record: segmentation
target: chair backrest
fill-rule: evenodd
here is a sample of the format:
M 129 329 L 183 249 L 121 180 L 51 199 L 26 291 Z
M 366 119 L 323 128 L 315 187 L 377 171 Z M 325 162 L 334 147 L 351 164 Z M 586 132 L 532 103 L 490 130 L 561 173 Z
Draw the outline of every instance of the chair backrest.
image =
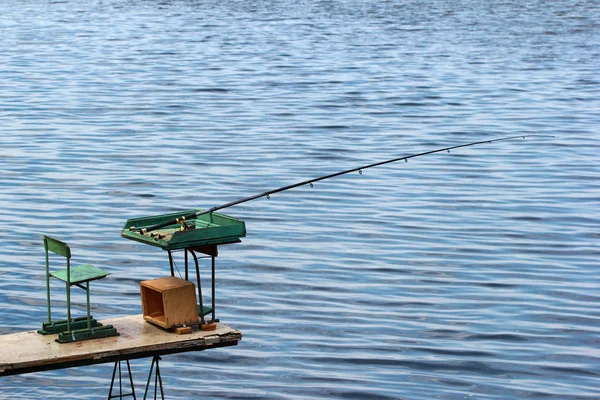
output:
M 71 252 L 69 246 L 65 243 L 59 240 L 46 236 L 44 236 L 44 245 L 46 252 L 50 251 L 57 254 L 65 257 L 69 260 L 71 257 Z

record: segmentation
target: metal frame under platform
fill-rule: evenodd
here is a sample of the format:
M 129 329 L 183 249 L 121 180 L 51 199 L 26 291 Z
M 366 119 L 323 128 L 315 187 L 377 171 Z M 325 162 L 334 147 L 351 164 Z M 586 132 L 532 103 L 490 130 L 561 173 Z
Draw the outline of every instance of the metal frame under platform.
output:
M 215 331 L 196 331 L 190 334 L 180 335 L 167 331 L 145 322 L 142 315 L 136 315 L 102 321 L 103 324 L 112 325 L 120 331 L 120 336 L 110 337 L 79 342 L 59 344 L 55 340 L 55 335 L 40 335 L 34 330 L 0 336 L 0 376 L 13 375 L 103 363 L 113 363 L 120 360 L 127 360 L 192 351 L 199 351 L 214 348 L 237 345 L 242 337 L 241 332 L 223 324 L 218 323 Z

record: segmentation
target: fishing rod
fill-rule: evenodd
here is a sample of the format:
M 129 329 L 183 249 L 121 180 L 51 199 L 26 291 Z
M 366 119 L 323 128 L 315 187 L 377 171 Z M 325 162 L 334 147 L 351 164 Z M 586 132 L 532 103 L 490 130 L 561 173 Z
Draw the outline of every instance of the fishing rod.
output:
M 269 199 L 271 195 L 306 185 L 313 187 L 313 183 L 358 171 L 362 175 L 362 170 L 400 161 L 408 162 L 409 159 L 442 152 L 450 152 L 451 150 L 484 144 L 530 137 L 555 137 L 551 135 L 519 135 L 515 136 L 505 137 L 474 142 L 441 148 L 378 162 L 342 171 L 303 181 L 233 201 L 207 209 L 186 215 L 158 224 L 145 228 L 137 229 L 138 232 L 143 234 L 149 232 L 171 225 L 179 223 L 183 225 L 187 220 L 206 214 L 264 197 Z M 135 226 L 129 228 L 133 231 L 136 230 Z

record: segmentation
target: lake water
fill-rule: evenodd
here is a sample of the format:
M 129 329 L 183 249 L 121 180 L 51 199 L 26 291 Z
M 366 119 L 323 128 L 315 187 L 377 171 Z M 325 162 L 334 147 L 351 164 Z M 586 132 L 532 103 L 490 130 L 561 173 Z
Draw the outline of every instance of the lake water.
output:
M 512 135 L 548 134 L 555 138 L 530 137 L 426 156 L 325 181 L 223 210 L 247 223 L 248 234 L 243 243 L 222 247 L 217 262 L 217 317 L 245 335 L 237 347 L 163 357 L 161 366 L 167 399 L 600 399 L 600 140 L 600 3 L 590 0 L 541 1 L 475 0 L 390 1 L 66 0 L 3 0 L 0 4 L 0 318 L 0 335 L 37 328 L 46 316 L 43 233 L 71 243 L 75 262 L 92 262 L 113 274 L 92 286 L 93 314 L 101 319 L 141 313 L 139 281 L 169 275 L 167 253 L 120 238 L 120 229 L 128 218 L 212 206 L 324 174 L 436 148 Z M 112 364 L 0 378 L 0 399 L 106 399 Z M 132 362 L 138 391 L 142 392 L 150 360 Z M 85 310 L 85 298 L 76 294 L 77 312 Z

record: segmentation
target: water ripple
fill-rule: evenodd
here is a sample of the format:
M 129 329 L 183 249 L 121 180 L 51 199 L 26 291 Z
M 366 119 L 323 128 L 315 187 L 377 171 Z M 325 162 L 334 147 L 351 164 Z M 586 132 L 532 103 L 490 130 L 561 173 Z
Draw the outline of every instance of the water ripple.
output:
M 127 218 L 213 206 L 287 184 L 370 163 L 452 145 L 510 135 L 550 134 L 555 138 L 511 141 L 436 154 L 337 178 L 231 208 L 226 212 L 247 221 L 248 234 L 242 244 L 222 247 L 218 261 L 217 312 L 219 319 L 243 331 L 244 339 L 237 347 L 165 357 L 161 366 L 168 398 L 292 399 L 522 399 L 526 398 L 599 399 L 600 280 L 597 276 L 600 176 L 597 129 L 600 124 L 600 82 L 596 76 L 600 58 L 600 10 L 593 1 L 469 2 L 259 1 L 25 0 L 0 3 L 3 46 L 0 61 L 0 228 L 5 233 L 0 252 L 0 335 L 38 327 L 45 315 L 42 234 L 58 236 L 71 244 L 75 262 L 92 262 L 113 274 L 93 287 L 93 312 L 100 319 L 140 313 L 139 281 L 168 274 L 166 253 L 121 239 L 119 231 Z M 0 398 L 74 398 L 85 386 L 89 398 L 105 398 L 113 366 L 101 365 L 1 379 Z M 144 382 L 149 360 L 134 360 L 135 381 Z M 74 294 L 75 310 L 85 310 L 85 296 Z

